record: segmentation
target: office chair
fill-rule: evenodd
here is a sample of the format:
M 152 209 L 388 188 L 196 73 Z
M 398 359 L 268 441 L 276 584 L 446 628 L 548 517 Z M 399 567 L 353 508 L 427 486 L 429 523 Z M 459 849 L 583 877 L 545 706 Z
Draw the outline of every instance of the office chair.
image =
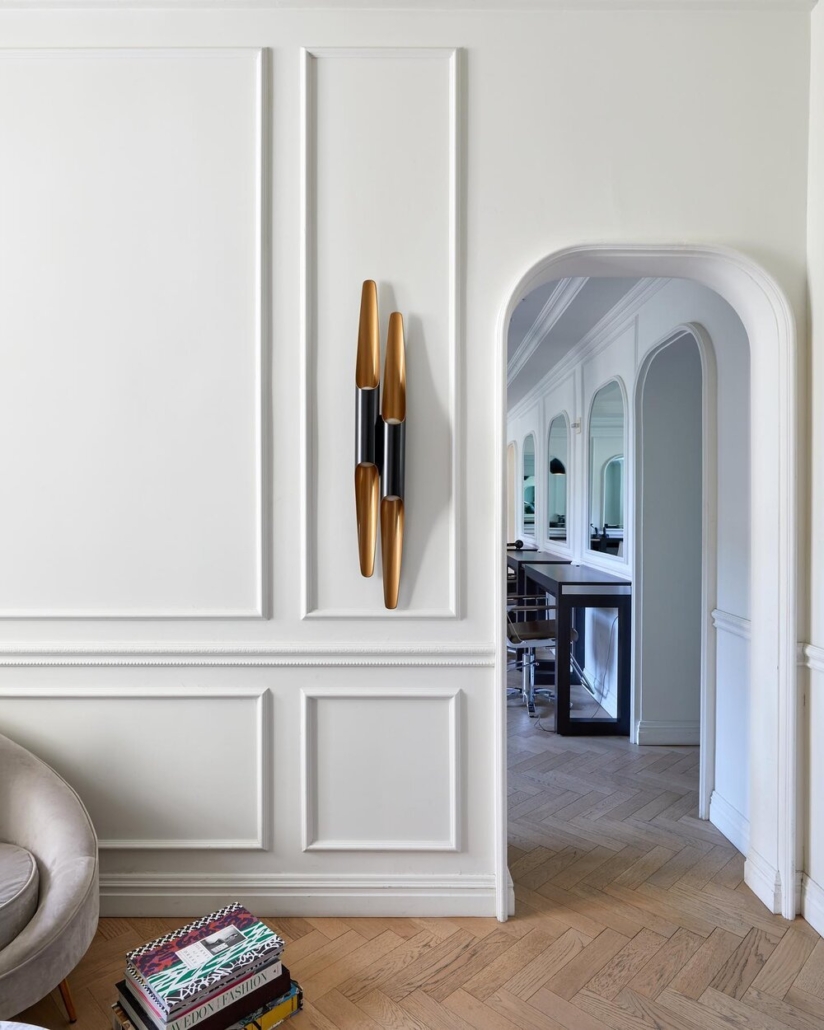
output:
M 507 689 L 521 694 L 530 718 L 536 717 L 535 696 L 540 695 L 556 701 L 555 690 L 535 686 L 535 668 L 537 664 L 536 649 L 541 648 L 554 648 L 557 636 L 557 624 L 554 618 L 535 618 L 538 613 L 548 614 L 555 611 L 555 604 L 548 602 L 545 595 L 517 595 L 507 599 L 507 648 L 516 656 L 507 668 L 522 669 L 522 684 L 520 690 L 513 688 Z M 523 621 L 517 620 L 518 613 L 528 613 L 534 616 Z M 572 628 L 571 641 L 577 640 L 579 634 Z M 555 674 L 557 683 L 557 660 Z

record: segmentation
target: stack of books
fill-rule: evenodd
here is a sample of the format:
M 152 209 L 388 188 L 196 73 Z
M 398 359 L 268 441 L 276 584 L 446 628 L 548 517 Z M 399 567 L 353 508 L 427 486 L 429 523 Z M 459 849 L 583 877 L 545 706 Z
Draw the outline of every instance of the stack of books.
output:
M 239 904 L 233 904 L 127 953 L 125 978 L 117 984 L 118 1000 L 113 1007 L 113 1030 L 270 1030 L 302 1008 L 302 992 L 281 960 L 284 944 L 281 938 Z

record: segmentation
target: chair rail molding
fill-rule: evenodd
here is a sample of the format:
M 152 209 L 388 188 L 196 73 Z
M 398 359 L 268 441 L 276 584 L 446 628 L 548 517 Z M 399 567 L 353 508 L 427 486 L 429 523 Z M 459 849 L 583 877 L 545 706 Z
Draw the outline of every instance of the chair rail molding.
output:
M 812 671 L 821 673 L 824 672 L 824 648 L 811 644 L 802 645 L 804 661 L 808 668 Z
M 751 639 L 751 623 L 749 619 L 726 612 L 719 609 L 713 609 L 712 614 L 713 626 L 718 630 L 722 631 L 748 641 Z
M 98 642 L 78 643 L 0 643 L 0 667 L 57 666 L 178 666 L 349 667 L 493 667 L 495 650 L 492 644 L 443 644 L 438 642 L 406 644 L 381 644 L 368 641 L 325 645 L 282 642 L 271 644 L 256 642 L 217 645 L 181 642 L 158 641 L 134 643 L 115 642 L 105 645 Z
M 507 330 L 515 307 L 528 292 L 544 284 L 576 276 L 617 275 L 642 279 L 690 278 L 717 292 L 738 313 L 748 335 L 753 373 L 751 398 L 753 455 L 766 450 L 777 472 L 777 488 L 771 491 L 759 476 L 752 476 L 753 537 L 751 555 L 759 554 L 758 562 L 750 561 L 753 605 L 750 644 L 753 666 L 776 671 L 755 681 L 752 700 L 754 715 L 750 742 L 752 789 L 764 800 L 750 822 L 750 848 L 744 879 L 769 909 L 792 919 L 796 914 L 796 886 L 800 857 L 797 834 L 801 787 L 798 777 L 798 644 L 797 639 L 798 513 L 805 478 L 798 464 L 797 424 L 797 338 L 793 311 L 782 289 L 768 272 L 749 257 L 730 248 L 698 244 L 654 244 L 586 243 L 557 250 L 533 264 L 507 293 L 499 315 L 496 373 L 496 404 L 500 445 L 496 450 L 496 479 L 499 491 L 494 542 L 496 577 L 493 616 L 497 625 L 505 602 L 505 564 L 500 552 L 504 534 Z M 496 913 L 502 921 L 507 915 L 505 654 L 502 642 L 498 642 L 496 658 L 499 699 L 495 714 L 496 840 Z M 721 624 L 744 628 L 719 614 Z M 521 403 L 526 411 L 532 398 Z M 770 423 L 771 436 L 763 429 Z

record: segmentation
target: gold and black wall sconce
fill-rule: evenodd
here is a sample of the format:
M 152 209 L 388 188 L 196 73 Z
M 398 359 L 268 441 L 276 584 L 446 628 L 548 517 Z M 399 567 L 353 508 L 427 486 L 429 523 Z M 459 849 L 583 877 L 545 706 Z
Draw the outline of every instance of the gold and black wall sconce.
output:
M 404 327 L 402 315 L 395 311 L 390 316 L 386 351 L 382 406 L 380 402 L 380 347 L 376 284 L 371 280 L 364 282 L 362 289 L 356 370 L 356 406 L 355 491 L 360 572 L 366 578 L 373 574 L 379 520 L 380 524 L 385 608 L 396 609 L 398 602 L 403 549 L 405 502 L 406 371 Z

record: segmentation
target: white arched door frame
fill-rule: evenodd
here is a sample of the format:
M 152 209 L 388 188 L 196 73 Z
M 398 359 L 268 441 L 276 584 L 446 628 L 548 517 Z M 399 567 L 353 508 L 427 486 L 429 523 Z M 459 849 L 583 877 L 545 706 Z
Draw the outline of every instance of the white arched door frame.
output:
M 498 491 L 495 544 L 496 578 L 495 603 L 497 690 L 495 713 L 495 863 L 498 918 L 505 919 L 512 902 L 506 855 L 506 722 L 505 693 L 506 657 L 502 622 L 505 607 L 504 504 L 507 334 L 512 313 L 522 298 L 541 285 L 568 277 L 662 277 L 691 279 L 715 291 L 733 307 L 746 329 L 751 353 L 751 463 L 777 470 L 777 479 L 753 475 L 751 502 L 751 638 L 750 835 L 744 880 L 770 910 L 792 919 L 797 910 L 799 784 L 796 765 L 798 749 L 797 626 L 798 471 L 797 466 L 797 342 L 794 318 L 786 296 L 770 275 L 755 262 L 733 250 L 711 246 L 590 244 L 562 249 L 539 260 L 515 284 L 499 317 L 496 367 L 499 438 L 496 454 Z

